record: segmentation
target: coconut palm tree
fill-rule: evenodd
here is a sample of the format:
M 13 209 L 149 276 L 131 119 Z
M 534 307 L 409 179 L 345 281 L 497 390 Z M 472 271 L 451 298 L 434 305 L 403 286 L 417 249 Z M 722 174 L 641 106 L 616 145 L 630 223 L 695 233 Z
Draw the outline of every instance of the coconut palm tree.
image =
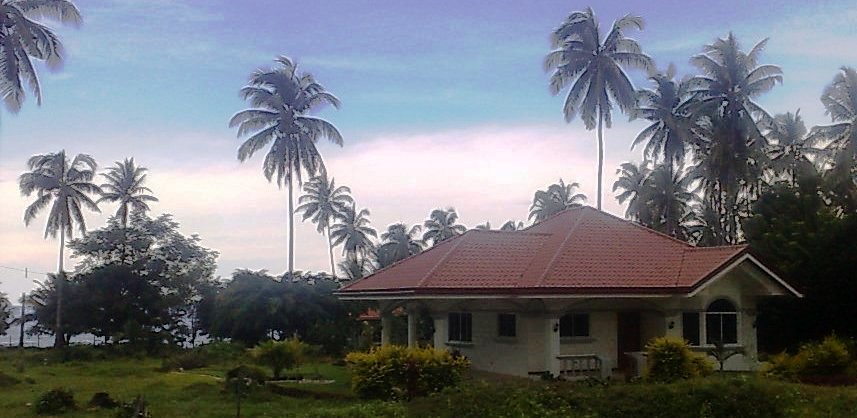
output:
M 286 185 L 288 189 L 289 236 L 288 264 L 290 273 L 294 273 L 294 210 L 293 187 L 295 180 L 300 184 L 303 170 L 311 177 L 323 169 L 323 160 L 315 145 L 323 137 L 341 147 L 344 141 L 337 128 L 328 121 L 311 115 L 326 105 L 340 107 L 340 101 L 315 80 L 311 74 L 298 71 L 298 66 L 289 58 L 282 56 L 275 61 L 280 65 L 274 69 L 257 71 L 251 75 L 248 85 L 241 89 L 241 95 L 252 107 L 237 113 L 230 120 L 230 127 L 238 127 L 237 136 L 242 137 L 249 135 L 238 149 L 238 158 L 242 163 L 258 151 L 271 144 L 263 163 L 263 173 L 270 183 L 275 176 L 279 187 Z
M 117 161 L 113 167 L 108 168 L 106 173 L 101 175 L 107 180 L 101 186 L 102 194 L 96 203 L 106 202 L 117 202 L 119 206 L 115 215 L 120 221 L 122 226 L 127 227 L 129 211 L 134 212 L 145 212 L 151 210 L 146 202 L 157 202 L 158 198 L 146 193 L 152 193 L 151 189 L 145 186 L 147 168 L 136 165 L 133 158 L 127 158 L 121 162 Z
M 377 232 L 370 225 L 369 217 L 370 213 L 368 209 L 362 209 L 357 211 L 355 206 L 352 202 L 352 206 L 345 208 L 340 217 L 336 219 L 337 222 L 330 227 L 330 236 L 332 239 L 333 246 L 342 245 L 346 258 L 355 261 L 359 259 L 366 259 L 373 251 L 374 245 L 370 237 L 377 238 Z
M 503 224 L 500 228 L 501 231 L 513 231 L 522 230 L 524 227 L 524 223 L 520 221 L 509 220 Z
M 558 183 L 550 185 L 547 190 L 539 190 L 535 193 L 533 203 L 530 208 L 529 219 L 539 222 L 556 213 L 569 208 L 582 206 L 586 200 L 586 195 L 576 192 L 580 185 L 576 182 L 565 184 L 561 178 Z
M 684 174 L 682 169 L 676 170 L 670 165 L 658 165 L 650 172 L 646 179 L 642 196 L 651 216 L 651 227 L 657 230 L 677 238 L 687 240 L 689 235 L 684 227 L 684 223 L 688 218 L 696 201 L 697 197 L 692 191 L 693 178 Z
M 21 109 L 25 96 L 25 91 L 29 89 L 40 106 L 42 98 L 40 82 L 32 60 L 43 61 L 51 71 L 61 67 L 64 54 L 63 47 L 57 35 L 49 28 L 37 21 L 43 18 L 78 27 L 82 21 L 79 11 L 72 2 L 65 0 L 0 0 L 0 94 L 8 111 L 16 113 Z
M 376 256 L 379 266 L 384 267 L 423 251 L 424 243 L 417 238 L 421 230 L 420 225 L 415 225 L 411 227 L 402 223 L 397 223 L 389 226 L 386 232 L 381 235 L 382 242 L 376 250 Z
M 340 270 L 344 273 L 345 277 L 348 281 L 353 281 L 361 279 L 372 272 L 372 264 L 367 258 L 351 258 L 349 257 L 338 264 Z
M 778 83 L 782 83 L 782 70 L 774 65 L 758 65 L 760 55 L 767 42 L 766 38 L 757 44 L 748 52 L 743 52 L 734 34 L 730 33 L 725 37 L 705 46 L 702 53 L 693 57 L 691 61 L 703 73 L 688 80 L 688 93 L 696 95 L 692 110 L 706 121 L 706 132 L 694 148 L 698 164 L 694 177 L 701 181 L 704 188 L 706 201 L 721 218 L 722 243 L 736 244 L 740 238 L 739 221 L 740 214 L 746 212 L 758 192 L 763 169 L 765 138 L 759 127 L 769 123 L 771 116 L 753 100 L 769 91 Z
M 422 237 L 423 242 L 427 243 L 431 241 L 433 245 L 445 240 L 461 234 L 465 232 L 467 228 L 463 225 L 456 223 L 458 219 L 458 215 L 454 208 L 449 208 L 445 209 L 436 209 L 431 212 L 429 218 L 424 223 L 425 231 Z
M 675 66 L 671 64 L 665 73 L 655 74 L 648 78 L 654 85 L 654 89 L 644 89 L 637 91 L 634 117 L 647 120 L 650 124 L 640 132 L 632 144 L 632 149 L 639 144 L 645 143 L 644 157 L 655 162 L 662 161 L 670 166 L 683 164 L 685 156 L 693 144 L 695 122 L 689 110 L 689 105 L 693 102 L 694 96 L 686 93 L 687 85 L 675 81 Z
M 852 67 L 842 67 L 840 71 L 834 78 L 832 83 L 825 88 L 821 98 L 827 114 L 831 117 L 833 124 L 824 126 L 817 126 L 812 129 L 811 136 L 814 142 L 827 142 L 826 151 L 832 154 L 833 170 L 828 174 L 838 192 L 853 196 L 857 200 L 857 184 L 855 183 L 854 172 L 857 167 L 857 71 Z
M 769 143 L 767 152 L 774 172 L 778 175 L 783 175 L 787 177 L 792 185 L 796 185 L 797 178 L 800 173 L 806 173 L 814 171 L 814 164 L 807 156 L 817 154 L 817 150 L 810 145 L 807 134 L 807 129 L 798 109 L 795 113 L 776 114 L 767 126 L 766 137 Z
M 333 243 L 330 231 L 331 226 L 335 219 L 342 217 L 351 207 L 354 203 L 353 198 L 348 194 L 352 191 L 346 186 L 335 187 L 335 179 L 328 179 L 326 171 L 322 170 L 320 174 L 312 178 L 303 186 L 305 194 L 299 198 L 299 205 L 296 211 L 303 212 L 303 221 L 310 219 L 317 227 L 317 231 L 322 234 L 327 233 L 331 273 L 335 277 L 335 269 L 333 251 Z
M 644 21 L 639 17 L 628 15 L 616 21 L 607 36 L 602 39 L 598 22 L 592 10 L 588 8 L 583 11 L 571 13 L 559 27 L 551 33 L 552 51 L 545 57 L 544 68 L 552 73 L 550 79 L 550 92 L 555 96 L 570 86 L 566 96 L 563 111 L 566 121 L 570 123 L 579 113 L 587 130 L 598 129 L 598 187 L 597 208 L 601 210 L 603 169 L 603 124 L 609 129 L 612 124 L 612 111 L 614 107 L 627 114 L 631 113 L 635 103 L 635 90 L 625 70 L 635 68 L 650 71 L 654 66 L 651 58 L 641 52 L 639 44 L 634 40 L 625 36 L 623 32 L 634 28 L 642 30 Z
M 75 225 L 82 235 L 86 233 L 86 227 L 83 209 L 100 212 L 97 203 L 89 196 L 101 194 L 101 189 L 93 182 L 97 165 L 93 158 L 85 154 L 79 154 L 69 161 L 64 150 L 56 153 L 37 155 L 30 158 L 27 163 L 29 171 L 19 177 L 20 192 L 27 197 L 36 192 L 36 200 L 26 208 L 24 215 L 25 225 L 29 226 L 39 213 L 50 205 L 51 209 L 48 216 L 44 237 L 56 237 L 58 232 L 60 237 L 57 295 L 56 346 L 60 348 L 64 343 L 61 319 L 63 287 L 65 275 L 63 266 L 66 237 L 72 238 Z
M 652 215 L 646 202 L 646 182 L 651 171 L 647 163 L 642 163 L 638 165 L 631 162 L 627 162 L 622 164 L 617 170 L 618 178 L 614 183 L 612 188 L 613 192 L 622 191 L 615 196 L 620 204 L 628 203 L 625 214 L 626 218 L 636 221 L 647 226 L 651 225 Z
M 484 224 L 480 224 L 475 227 L 475 229 L 480 230 L 489 230 L 493 229 L 491 227 L 490 221 L 486 221 Z

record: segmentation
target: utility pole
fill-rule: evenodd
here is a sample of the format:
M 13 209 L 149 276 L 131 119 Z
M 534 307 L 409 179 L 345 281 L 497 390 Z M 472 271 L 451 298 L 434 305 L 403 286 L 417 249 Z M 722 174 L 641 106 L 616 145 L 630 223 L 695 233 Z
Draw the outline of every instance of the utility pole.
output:
M 25 319 L 26 292 L 23 292 L 21 299 L 21 309 L 19 341 L 19 348 L 24 348 L 24 341 Z M 24 271 L 25 279 L 28 279 L 28 268 L 25 268 Z

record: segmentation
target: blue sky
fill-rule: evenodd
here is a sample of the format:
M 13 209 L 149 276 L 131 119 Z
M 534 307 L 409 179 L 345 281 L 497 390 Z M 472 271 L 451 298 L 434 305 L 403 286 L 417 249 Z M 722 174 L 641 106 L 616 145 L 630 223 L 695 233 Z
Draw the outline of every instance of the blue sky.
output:
M 199 232 L 205 244 L 221 251 L 219 274 L 226 276 L 236 267 L 265 268 L 278 272 L 285 268 L 285 194 L 263 181 L 256 158 L 242 165 L 234 159 L 238 141 L 226 124 L 231 115 L 245 106 L 236 93 L 251 72 L 281 54 L 290 55 L 344 101 L 342 109 L 322 113 L 342 130 L 346 147 L 320 146 L 336 181 L 351 185 L 359 205 L 371 208 L 377 229 L 395 221 L 420 222 L 434 207 L 455 206 L 469 227 L 488 220 L 524 219 L 533 190 L 561 178 L 579 183 L 594 202 L 594 139 L 578 120 L 567 126 L 561 117 L 561 98 L 549 96 L 541 61 L 548 48 L 548 33 L 570 12 L 588 5 L 577 1 L 490 2 L 466 1 L 174 1 L 90 0 L 77 2 L 85 19 L 81 29 L 59 29 L 69 54 L 62 72 L 41 71 L 45 103 L 39 108 L 29 99 L 19 115 L 0 114 L 0 264 L 51 272 L 56 266 L 56 242 L 42 240 L 43 219 L 26 229 L 20 219 L 26 202 L 14 185 L 28 155 L 59 150 L 91 153 L 103 166 L 130 155 L 151 169 L 152 187 L 162 200 L 153 210 L 175 214 L 187 233 Z M 673 1 L 651 2 L 602 1 L 592 5 L 604 26 L 628 12 L 644 16 L 646 29 L 633 35 L 663 69 L 673 61 L 683 75 L 693 71 L 687 60 L 706 43 L 733 30 L 747 48 L 764 37 L 772 38 L 762 60 L 782 66 L 786 82 L 759 100 L 773 113 L 801 108 L 809 125 L 827 122 L 817 97 L 841 65 L 857 65 L 857 6 L 854 2 L 758 1 L 749 2 Z M 641 156 L 629 146 L 641 123 L 619 119 L 607 137 L 606 189 L 618 164 Z M 326 269 L 324 241 L 309 224 L 298 227 L 297 264 L 306 270 Z M 19 292 L 32 284 L 0 269 L 0 290 Z M 621 215 L 623 209 L 609 196 L 606 209 Z M 103 224 L 104 214 L 89 217 L 90 228 Z M 640 73 L 634 75 L 637 85 L 646 85 Z M 116 209 L 105 205 L 105 215 Z

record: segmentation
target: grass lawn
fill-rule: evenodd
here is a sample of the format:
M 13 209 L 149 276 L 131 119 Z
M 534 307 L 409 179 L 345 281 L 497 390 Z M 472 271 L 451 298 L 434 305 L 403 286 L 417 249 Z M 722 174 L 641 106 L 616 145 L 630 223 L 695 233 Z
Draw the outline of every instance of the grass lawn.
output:
M 0 350 L 0 372 L 18 379 L 20 383 L 0 386 L 0 417 L 30 417 L 35 415 L 32 405 L 40 394 L 53 388 L 60 387 L 72 389 L 80 410 L 62 415 L 68 417 L 112 417 L 114 412 L 110 410 L 86 410 L 86 404 L 95 392 L 108 392 L 114 399 L 131 400 L 138 395 L 143 395 L 149 403 L 153 417 L 235 417 L 235 403 L 232 395 L 223 391 L 223 376 L 231 364 L 179 372 L 160 372 L 161 360 L 124 358 L 61 363 L 50 361 L 51 356 L 46 351 L 21 353 L 14 350 Z M 279 385 L 295 389 L 286 396 L 263 389 L 257 390 L 242 402 L 242 416 L 249 417 L 317 416 L 349 416 L 353 410 L 373 406 L 355 399 L 350 391 L 347 369 L 329 364 L 305 365 L 299 371 L 305 373 L 320 373 L 324 378 L 337 381 L 330 385 L 290 384 L 283 383 Z

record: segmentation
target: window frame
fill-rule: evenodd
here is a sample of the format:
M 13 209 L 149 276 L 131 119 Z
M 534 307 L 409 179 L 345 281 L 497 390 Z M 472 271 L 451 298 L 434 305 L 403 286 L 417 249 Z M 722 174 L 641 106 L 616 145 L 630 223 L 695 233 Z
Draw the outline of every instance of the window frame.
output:
M 517 338 L 517 315 L 513 313 L 502 312 L 497 314 L 497 337 L 505 339 L 513 339 Z M 511 320 L 511 334 L 504 334 L 504 323 L 503 318 L 505 317 L 506 321 Z M 510 325 L 507 321 L 505 325 Z M 508 328 L 505 330 L 508 331 Z
M 714 346 L 714 341 L 709 333 L 709 328 L 712 324 L 710 322 L 716 320 L 719 324 L 719 335 L 724 346 L 731 346 L 740 345 L 741 341 L 740 330 L 740 319 L 739 310 L 736 304 L 727 298 L 723 297 L 718 297 L 708 303 L 704 312 L 704 341 L 707 346 Z M 734 336 L 734 340 L 726 341 L 725 334 L 727 327 L 723 324 L 726 324 L 730 317 L 733 324 Z M 712 310 L 712 306 L 719 302 L 728 303 L 730 310 L 725 310 L 721 309 L 717 310 Z
M 587 312 L 568 312 L 560 317 L 559 322 L 559 330 L 560 338 L 568 340 L 592 338 L 591 321 L 591 315 Z M 579 335 L 577 327 L 578 322 L 581 318 L 585 318 L 585 323 L 586 335 Z M 569 324 L 570 325 L 564 326 L 563 325 L 565 317 Z M 564 332 L 570 330 L 570 334 L 566 335 Z
M 465 343 L 469 344 L 473 342 L 473 322 L 472 313 L 468 312 L 449 312 L 447 318 L 448 322 L 447 331 L 447 341 L 451 343 Z M 456 330 L 457 335 L 453 335 Z M 453 326 L 454 323 L 457 326 Z
M 689 346 L 694 347 L 702 346 L 703 337 L 702 330 L 704 328 L 702 322 L 703 315 L 697 311 L 686 311 L 682 313 L 682 338 L 687 341 Z M 689 325 L 693 323 L 694 321 L 696 342 L 689 339 L 686 332 Z M 688 321 L 690 315 L 691 316 L 695 317 L 695 320 Z

